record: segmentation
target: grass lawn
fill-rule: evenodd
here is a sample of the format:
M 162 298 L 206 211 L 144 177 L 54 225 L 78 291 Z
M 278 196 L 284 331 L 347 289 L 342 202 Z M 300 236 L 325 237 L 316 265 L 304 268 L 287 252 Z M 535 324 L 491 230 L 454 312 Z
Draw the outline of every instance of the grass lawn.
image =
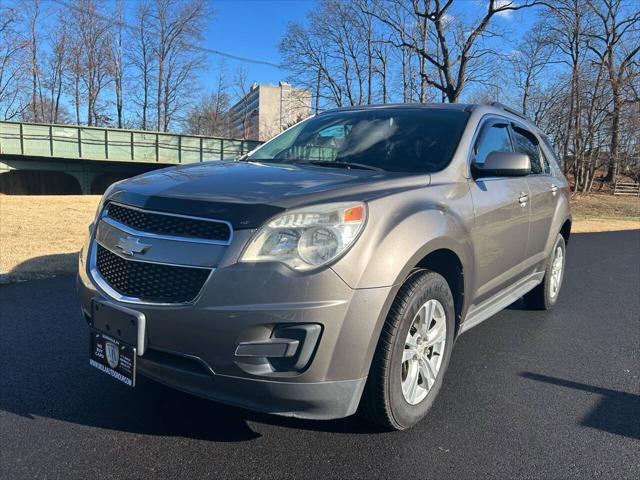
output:
M 94 216 L 100 196 L 16 196 L 0 195 L 0 281 L 33 279 L 72 273 L 76 270 L 77 256 L 88 227 Z M 626 197 L 607 195 L 573 196 L 572 207 L 574 219 L 573 232 L 594 232 L 640 228 L 640 199 L 636 197 Z
M 640 198 L 632 196 L 616 196 L 609 194 L 592 194 L 590 195 L 574 195 L 571 202 L 572 206 L 573 224 L 572 231 L 577 233 L 636 229 L 640 229 Z
M 47 277 L 75 272 L 77 267 L 77 254 L 88 231 L 88 226 L 94 217 L 100 196 L 22 196 L 0 195 L 0 279 L 21 280 Z

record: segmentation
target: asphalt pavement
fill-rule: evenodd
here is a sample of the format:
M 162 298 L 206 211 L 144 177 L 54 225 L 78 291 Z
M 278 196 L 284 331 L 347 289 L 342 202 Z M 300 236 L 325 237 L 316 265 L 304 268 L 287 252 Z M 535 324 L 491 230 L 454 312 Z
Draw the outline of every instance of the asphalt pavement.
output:
M 457 341 L 440 396 L 425 421 L 406 432 L 382 432 L 358 417 L 328 422 L 303 421 L 259 414 L 189 396 L 142 378 L 133 390 L 88 366 L 88 334 L 75 297 L 75 279 L 67 277 L 0 286 L 0 477 L 4 479 L 31 478 L 403 478 L 638 478 L 640 467 L 640 231 L 574 235 L 569 245 L 565 281 L 557 307 L 551 312 L 528 311 L 520 302 L 466 333 Z

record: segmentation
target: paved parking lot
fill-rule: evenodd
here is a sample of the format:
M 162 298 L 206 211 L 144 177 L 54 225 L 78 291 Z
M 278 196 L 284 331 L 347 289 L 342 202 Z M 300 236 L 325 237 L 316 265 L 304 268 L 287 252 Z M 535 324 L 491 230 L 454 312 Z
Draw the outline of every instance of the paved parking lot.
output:
M 76 301 L 74 279 L 69 277 L 0 286 L 0 477 L 9 478 L 268 478 L 362 477 L 367 478 L 583 478 L 601 476 L 608 478 L 637 478 L 640 465 L 640 231 L 574 235 L 570 243 L 565 283 L 557 308 L 551 313 L 531 312 L 518 303 L 465 334 L 457 342 L 443 389 L 428 418 L 410 432 L 381 432 L 356 417 L 330 422 L 309 422 L 258 414 L 192 397 L 143 379 L 132 390 L 88 367 L 88 335 Z

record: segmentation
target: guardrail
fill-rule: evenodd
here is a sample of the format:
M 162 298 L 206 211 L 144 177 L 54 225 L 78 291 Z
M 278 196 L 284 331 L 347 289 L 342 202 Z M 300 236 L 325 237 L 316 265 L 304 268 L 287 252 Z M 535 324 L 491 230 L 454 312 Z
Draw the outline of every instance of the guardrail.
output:
M 192 163 L 241 156 L 262 144 L 257 141 L 155 132 L 95 127 L 12 122 L 0 121 L 0 154 L 27 157 L 41 157 L 104 161 L 159 163 L 171 164 Z
M 615 182 L 614 185 L 613 195 L 629 195 L 640 196 L 640 183 L 620 182 Z

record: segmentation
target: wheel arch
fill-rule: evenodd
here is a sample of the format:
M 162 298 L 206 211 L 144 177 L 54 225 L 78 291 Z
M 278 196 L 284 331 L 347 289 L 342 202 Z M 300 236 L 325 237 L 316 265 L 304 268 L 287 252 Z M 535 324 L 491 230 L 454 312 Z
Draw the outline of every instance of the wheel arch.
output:
M 568 245 L 571 232 L 572 221 L 571 218 L 567 218 L 569 219 L 566 219 L 561 228 L 559 233 L 562 235 L 565 242 L 565 246 Z
M 465 290 L 464 280 L 464 268 L 462 262 L 459 257 L 453 250 L 446 248 L 440 248 L 429 253 L 416 264 L 413 271 L 426 269 L 440 274 L 445 280 L 449 286 L 453 297 L 455 314 L 455 334 L 457 335 L 461 324 Z
M 428 269 L 440 274 L 446 279 L 450 286 L 454 299 L 456 331 L 457 335 L 468 306 L 465 295 L 470 290 L 469 275 L 465 275 L 463 265 L 468 265 L 467 261 L 472 259 L 464 249 L 459 248 L 460 244 L 452 239 L 447 237 L 437 238 L 426 244 L 413 255 L 400 272 L 393 285 L 389 290 L 383 307 L 380 312 L 368 347 L 366 360 L 363 366 L 365 375 L 369 371 L 379 340 L 383 326 L 386 321 L 392 305 L 401 287 L 412 274 L 423 269 Z

